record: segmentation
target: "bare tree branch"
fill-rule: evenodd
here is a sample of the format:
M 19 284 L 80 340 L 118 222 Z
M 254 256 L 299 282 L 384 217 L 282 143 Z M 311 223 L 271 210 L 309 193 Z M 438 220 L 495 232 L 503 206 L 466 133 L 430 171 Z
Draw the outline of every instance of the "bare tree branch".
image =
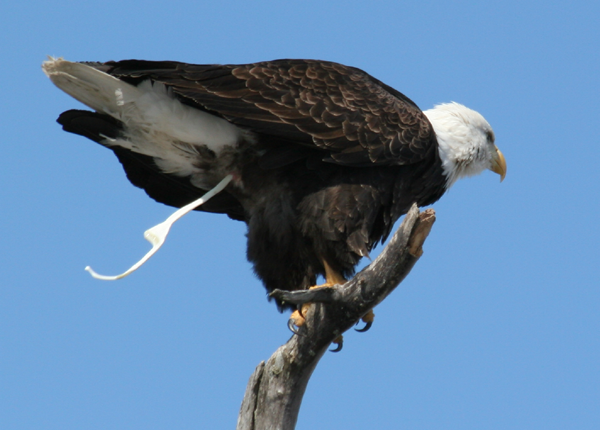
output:
M 300 335 L 294 335 L 288 342 L 277 349 L 267 362 L 261 362 L 251 376 L 240 411 L 237 426 L 237 430 L 294 430 L 302 399 L 310 377 L 318 362 L 334 339 L 351 327 L 367 312 L 386 298 L 408 274 L 422 253 L 422 246 L 430 231 L 435 220 L 435 211 L 429 209 L 421 213 L 414 204 L 389 243 L 376 260 L 345 284 L 331 288 L 318 288 L 306 291 L 290 292 L 275 290 L 272 296 L 293 304 L 313 303 L 306 314 L 306 324 L 301 327 Z

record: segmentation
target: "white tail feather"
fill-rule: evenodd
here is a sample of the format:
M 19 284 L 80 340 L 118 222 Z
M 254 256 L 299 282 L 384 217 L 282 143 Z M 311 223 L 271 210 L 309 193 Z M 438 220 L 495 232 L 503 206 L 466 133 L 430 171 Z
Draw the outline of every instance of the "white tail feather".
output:
M 49 57 L 42 65 L 43 70 L 56 86 L 82 103 L 97 111 L 112 114 L 119 111 L 125 102 L 137 99 L 143 94 L 138 88 L 94 68 L 82 63 L 70 62 L 60 58 Z

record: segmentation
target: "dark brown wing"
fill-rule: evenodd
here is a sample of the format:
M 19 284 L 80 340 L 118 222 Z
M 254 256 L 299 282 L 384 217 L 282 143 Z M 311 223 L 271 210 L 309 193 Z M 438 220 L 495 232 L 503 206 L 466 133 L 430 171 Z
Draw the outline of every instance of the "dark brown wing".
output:
M 195 65 L 173 62 L 155 62 L 128 60 L 101 64 L 93 63 L 89 64 L 133 84 L 149 79 L 167 84 L 181 101 L 220 116 L 237 125 L 280 142 L 288 142 L 322 150 L 326 159 L 337 164 L 359 166 L 412 164 L 424 159 L 436 149 L 435 135 L 431 125 L 425 116 L 413 102 L 402 94 L 358 69 L 330 62 L 307 60 L 281 60 L 242 65 Z

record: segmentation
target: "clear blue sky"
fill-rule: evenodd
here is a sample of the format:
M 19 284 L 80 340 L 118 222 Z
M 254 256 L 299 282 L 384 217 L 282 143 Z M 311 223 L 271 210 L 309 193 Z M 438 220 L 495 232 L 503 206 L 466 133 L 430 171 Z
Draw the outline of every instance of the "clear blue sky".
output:
M 62 132 L 55 119 L 62 111 L 81 106 L 53 86 L 39 68 L 46 55 L 63 56 L 70 60 L 167 59 L 198 63 L 239 63 L 282 58 L 318 58 L 360 67 L 408 96 L 424 109 L 441 102 L 458 101 L 481 112 L 491 123 L 508 164 L 508 178 L 501 184 L 492 172 L 460 182 L 434 206 L 439 215 L 422 258 L 405 282 L 376 311 L 376 323 L 368 334 L 348 333 L 343 353 L 325 355 L 308 386 L 297 429 L 600 429 L 600 300 L 599 215 L 600 109 L 600 5 L 596 2 L 509 1 L 497 2 L 299 1 L 157 1 L 51 2 L 4 1 L 0 7 L 1 96 L 0 131 L 3 162 L 0 172 L 0 428 L 10 430 L 233 429 L 246 383 L 255 366 L 289 338 L 286 320 L 269 302 L 245 258 L 245 226 L 221 216 L 195 213 L 176 224 L 164 248 L 146 266 L 127 279 L 112 284 L 94 280 L 82 269 L 89 264 L 103 274 L 123 271 L 149 249 L 141 234 L 172 212 L 129 184 L 113 153 L 83 138 Z

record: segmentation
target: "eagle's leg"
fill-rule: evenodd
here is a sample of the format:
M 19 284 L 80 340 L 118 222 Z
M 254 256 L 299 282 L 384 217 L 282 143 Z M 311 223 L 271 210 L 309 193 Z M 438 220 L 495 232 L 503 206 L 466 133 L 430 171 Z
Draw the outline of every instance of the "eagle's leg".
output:
M 324 267 L 325 269 L 325 273 L 326 283 L 321 286 L 331 287 L 335 285 L 342 285 L 348 281 L 338 272 L 330 267 L 327 261 L 323 260 Z

